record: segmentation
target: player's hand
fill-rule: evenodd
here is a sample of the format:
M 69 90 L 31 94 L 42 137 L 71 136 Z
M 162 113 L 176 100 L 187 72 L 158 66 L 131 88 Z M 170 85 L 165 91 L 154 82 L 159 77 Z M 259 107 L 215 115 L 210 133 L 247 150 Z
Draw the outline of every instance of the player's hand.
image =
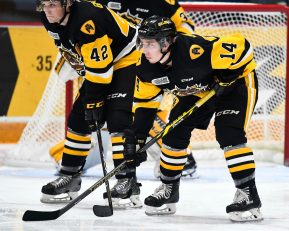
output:
M 145 139 L 140 138 L 138 139 L 135 134 L 133 130 L 127 129 L 125 130 L 124 131 L 124 140 L 125 138 L 124 145 L 124 159 L 127 161 L 126 166 L 130 168 L 138 167 L 142 162 L 146 161 L 147 157 L 147 153 L 145 152 L 137 153 L 137 150 L 142 147 L 143 147 L 145 143 Z
M 97 127 L 100 129 L 102 128 L 105 122 L 105 115 L 104 104 L 104 100 L 95 100 L 93 101 L 89 101 L 85 103 L 85 120 L 87 121 L 90 131 L 92 132 L 96 131 Z

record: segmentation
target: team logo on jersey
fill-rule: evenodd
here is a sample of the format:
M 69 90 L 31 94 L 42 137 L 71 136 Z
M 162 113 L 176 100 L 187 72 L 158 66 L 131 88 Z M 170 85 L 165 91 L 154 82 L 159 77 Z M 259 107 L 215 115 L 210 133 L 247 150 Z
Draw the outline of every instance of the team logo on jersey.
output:
M 153 79 L 151 82 L 155 85 L 162 85 L 170 83 L 168 76 L 164 76 L 164 77 Z
M 94 35 L 95 33 L 95 26 L 93 21 L 92 20 L 88 20 L 90 21 L 85 22 L 82 26 L 80 30 L 84 33 L 90 35 Z
M 121 3 L 115 2 L 108 2 L 107 6 L 109 6 L 107 7 L 113 10 L 121 10 Z
M 135 15 L 131 14 L 130 10 L 128 9 L 127 11 L 119 14 L 119 15 L 135 25 L 137 25 L 141 24 L 141 23 L 143 19 L 138 16 L 138 14 Z
M 198 45 L 195 45 L 195 44 L 191 46 L 190 49 L 190 56 L 192 60 L 195 59 L 199 58 L 204 52 L 204 49 Z
M 207 90 L 208 90 L 209 86 L 207 85 L 202 85 L 201 83 L 197 84 L 197 83 L 192 86 L 188 86 L 184 89 L 180 88 L 177 86 L 175 86 L 175 88 L 171 90 L 172 93 L 179 96 L 186 96 L 194 94 L 198 94 L 203 92 Z
M 171 5 L 175 5 L 175 0 L 164 0 Z
M 48 30 L 49 35 L 55 40 L 59 40 L 60 38 L 58 33 L 55 33 Z

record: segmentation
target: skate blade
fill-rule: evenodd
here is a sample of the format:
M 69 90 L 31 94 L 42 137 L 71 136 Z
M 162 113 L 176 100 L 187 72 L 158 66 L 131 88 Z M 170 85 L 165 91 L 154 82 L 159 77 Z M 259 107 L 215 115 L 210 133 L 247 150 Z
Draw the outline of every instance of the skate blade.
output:
M 182 173 L 182 177 L 191 176 L 189 177 L 196 178 L 193 176 L 197 176 L 196 173 L 196 168 L 191 168 L 189 169 L 183 170 Z
M 167 215 L 175 214 L 176 212 L 176 203 L 173 203 L 169 204 L 165 204 L 160 207 L 155 207 L 146 205 L 146 209 L 145 214 L 149 216 Z
M 258 222 L 263 220 L 264 219 L 262 213 L 261 213 L 259 208 L 254 208 L 256 209 L 251 209 L 247 211 L 237 212 L 230 212 L 229 214 L 231 221 L 236 222 Z
M 45 194 L 43 192 L 41 199 L 39 200 L 43 203 L 49 203 L 54 204 L 63 203 L 67 203 L 71 201 L 77 197 L 78 196 L 78 192 L 68 192 L 70 193 L 65 193 L 57 195 L 53 195 Z
M 125 199 L 117 198 L 112 198 L 112 202 L 113 208 L 117 210 L 132 209 L 141 208 L 143 206 L 141 201 L 140 200 L 138 195 L 134 195 L 129 198 Z M 108 202 L 107 199 L 105 204 L 108 205 Z

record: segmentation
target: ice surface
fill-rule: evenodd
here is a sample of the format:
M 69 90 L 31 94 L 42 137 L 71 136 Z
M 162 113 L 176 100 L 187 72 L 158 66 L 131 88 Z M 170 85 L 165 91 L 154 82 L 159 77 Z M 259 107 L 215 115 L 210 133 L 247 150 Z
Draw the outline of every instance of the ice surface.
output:
M 198 178 L 186 178 L 181 180 L 180 197 L 176 215 L 151 217 L 144 214 L 144 208 L 133 210 L 115 210 L 113 217 L 102 218 L 96 217 L 91 209 L 94 204 L 104 204 L 102 194 L 105 190 L 104 186 L 97 189 L 86 198 L 56 220 L 39 222 L 22 222 L 22 215 L 28 209 L 33 210 L 50 211 L 58 209 L 65 205 L 43 204 L 39 201 L 41 187 L 48 182 L 55 179 L 55 168 L 20 168 L 4 166 L 0 166 L 0 231 L 78 231 L 101 230 L 191 230 L 237 231 L 256 230 L 264 231 L 289 230 L 289 168 L 277 164 L 257 162 L 256 179 L 260 196 L 263 203 L 262 212 L 265 220 L 255 223 L 233 223 L 229 220 L 225 210 L 226 205 L 232 201 L 235 191 L 234 186 L 227 169 L 224 161 L 218 161 L 199 161 L 197 170 Z M 153 192 L 160 183 L 153 176 L 152 164 L 145 163 L 138 171 L 139 180 L 143 185 L 141 189 L 141 200 Z M 97 166 L 89 170 L 83 178 L 82 191 L 88 188 L 102 176 L 101 166 Z M 115 180 L 111 179 L 110 184 L 114 184 Z M 108 169 L 112 169 L 111 163 Z

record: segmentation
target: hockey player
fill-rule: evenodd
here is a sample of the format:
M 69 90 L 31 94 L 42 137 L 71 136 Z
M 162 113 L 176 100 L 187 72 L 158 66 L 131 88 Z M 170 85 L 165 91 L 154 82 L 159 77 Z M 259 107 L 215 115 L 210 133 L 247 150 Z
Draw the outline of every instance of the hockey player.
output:
M 42 195 L 41 201 L 45 203 L 63 202 L 73 199 L 81 188 L 81 180 L 80 175 L 91 146 L 91 132 L 96 130 L 96 126 L 102 127 L 105 121 L 111 137 L 113 148 L 113 155 L 121 157 L 123 153 L 123 130 L 129 128 L 132 123 L 132 114 L 131 110 L 135 79 L 135 66 L 139 53 L 135 48 L 135 43 L 137 35 L 136 30 L 132 25 L 108 8 L 94 1 L 54 0 L 37 0 L 37 8 L 41 15 L 42 22 L 49 34 L 54 40 L 56 45 L 64 58 L 84 79 L 77 98 L 74 103 L 73 108 L 69 116 L 68 126 L 60 171 L 60 177 L 42 187 Z M 139 185 L 136 180 L 135 172 L 126 171 L 126 177 L 129 181 L 130 191 L 120 196 L 133 197 L 133 206 L 138 207 L 143 206 L 138 197 L 140 192 Z M 120 197 L 112 193 L 112 197 Z
M 99 0 L 98 2 L 108 6 L 108 7 L 116 12 L 121 16 L 126 19 L 130 22 L 135 25 L 140 25 L 143 20 L 153 15 L 158 15 L 170 18 L 174 23 L 178 32 L 183 33 L 192 34 L 194 31 L 194 25 L 193 21 L 189 18 L 183 8 L 179 4 L 177 0 L 172 1 L 162 0 L 112 0 Z M 159 111 L 156 115 L 156 118 L 154 122 L 154 128 L 149 133 L 151 137 L 154 137 L 156 133 L 160 132 L 164 127 L 167 121 L 166 120 L 169 113 L 169 109 Z M 190 149 L 188 147 L 189 156 L 186 164 L 183 171 L 183 176 L 191 175 L 195 173 L 197 165 L 193 156 Z M 161 139 L 159 142 L 148 150 L 148 153 L 157 161 L 154 173 L 156 177 L 159 177 L 159 170 L 158 165 L 160 154 L 160 148 L 158 147 L 161 141 Z M 123 161 L 113 158 L 116 166 Z
M 129 21 L 133 24 L 136 25 L 140 24 L 143 20 L 155 14 L 163 16 L 170 17 L 176 26 L 178 32 L 193 34 L 194 29 L 194 25 L 191 19 L 188 18 L 183 8 L 178 3 L 178 1 L 154 0 L 137 0 L 133 1 L 129 0 L 117 0 L 113 1 L 107 0 L 101 0 L 97 2 L 107 6 Z M 163 128 L 167 121 L 169 110 L 167 109 L 157 113 L 154 123 L 154 127 L 150 132 L 150 136 L 154 137 L 156 133 L 160 132 Z M 89 155 L 84 166 L 84 171 L 100 163 L 99 155 L 97 145 L 89 150 Z M 154 172 L 155 176 L 159 178 L 159 165 L 160 151 L 159 144 L 161 143 L 161 139 L 157 144 L 150 148 L 148 152 L 156 161 Z M 188 149 L 189 154 L 187 162 L 183 170 L 182 175 L 185 176 L 194 174 L 197 166 L 190 149 Z M 57 164 L 57 168 L 61 161 L 63 150 L 63 141 L 50 149 L 50 154 Z M 123 172 L 115 176 L 118 180 L 116 184 L 112 189 L 114 195 L 116 194 L 115 190 L 120 187 L 117 186 L 130 182 Z M 123 161 L 123 157 L 120 155 L 113 155 L 115 167 Z M 104 142 L 104 148 L 107 149 L 107 142 Z M 104 131 L 102 136 L 108 136 Z M 124 185 L 129 186 L 129 183 Z
M 179 189 L 181 172 L 187 159 L 186 149 L 189 143 L 191 133 L 194 128 L 206 129 L 210 120 L 215 112 L 215 123 L 216 139 L 223 150 L 229 171 L 234 181 L 237 190 L 233 203 L 227 206 L 226 210 L 232 220 L 238 221 L 255 220 L 261 220 L 262 216 L 260 212 L 261 203 L 255 183 L 255 165 L 253 152 L 251 148 L 247 146 L 246 130 L 257 100 L 258 88 L 258 83 L 255 71 L 256 64 L 253 58 L 253 49 L 248 41 L 240 34 L 221 37 L 177 34 L 173 23 L 169 18 L 153 16 L 143 22 L 139 29 L 138 43 L 143 53 L 137 65 L 137 77 L 134 96 L 134 107 L 135 113 L 133 130 L 125 130 L 125 157 L 128 161 L 137 159 L 134 154 L 135 136 L 146 136 L 153 123 L 153 118 L 159 103 L 159 99 L 165 90 L 175 94 L 180 102 L 171 111 L 169 120 L 172 121 L 193 105 L 199 99 L 211 89 L 215 89 L 216 96 L 203 105 L 163 138 L 162 151 L 160 162 L 161 178 L 162 184 L 149 196 L 145 199 L 146 215 L 172 214 L 176 212 L 176 204 L 179 200 Z M 244 216 L 246 212 L 250 212 L 250 216 Z

